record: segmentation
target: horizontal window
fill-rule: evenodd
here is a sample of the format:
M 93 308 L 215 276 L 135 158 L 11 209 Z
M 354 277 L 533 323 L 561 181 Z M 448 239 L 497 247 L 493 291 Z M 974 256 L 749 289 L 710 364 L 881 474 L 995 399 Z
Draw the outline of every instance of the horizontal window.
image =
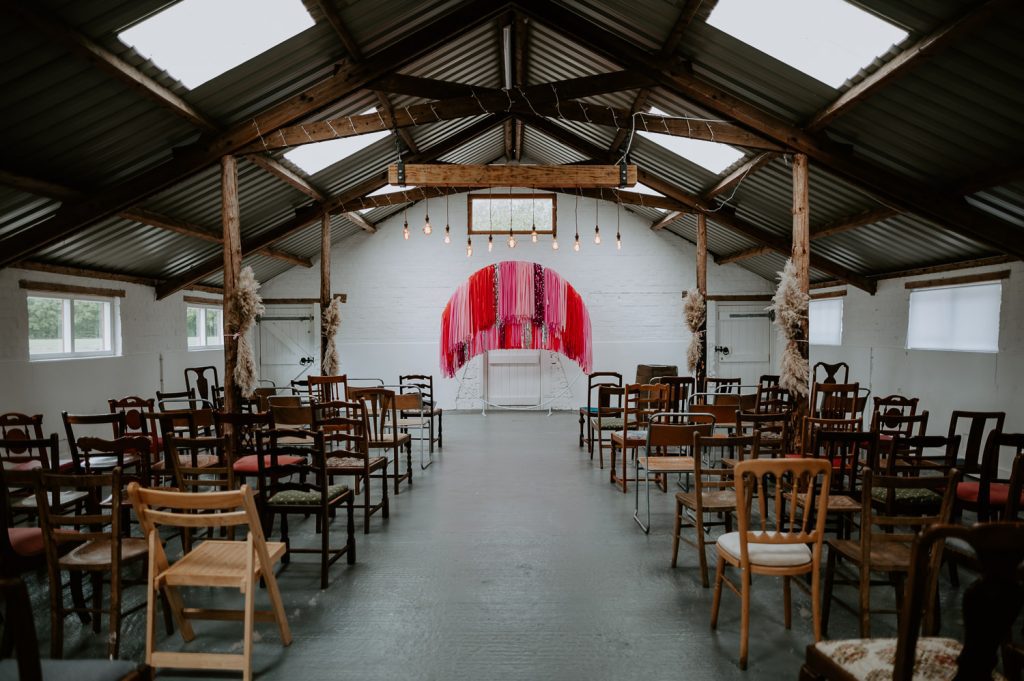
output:
M 116 318 L 119 308 L 115 299 L 30 295 L 27 299 L 29 335 L 29 354 L 31 359 L 45 359 L 80 356 L 98 356 L 115 354 L 115 332 L 118 326 Z
M 948 350 L 982 352 L 998 352 L 999 321 L 1001 300 L 1001 283 L 991 283 L 912 290 L 910 295 L 907 349 Z
M 208 347 L 220 347 L 224 345 L 223 328 L 223 312 L 221 308 L 211 307 L 187 306 L 186 311 L 187 341 L 189 349 L 200 349 Z
M 555 220 L 556 199 L 554 194 L 515 194 L 511 195 L 471 194 L 469 198 L 469 211 L 468 230 L 469 234 L 507 234 L 510 230 L 517 234 L 530 234 L 535 226 L 537 234 L 555 234 L 556 225 Z
M 842 344 L 843 316 L 844 309 L 842 297 L 833 299 L 817 300 L 810 301 L 808 318 L 809 332 L 809 343 L 815 345 L 828 345 L 837 346 Z

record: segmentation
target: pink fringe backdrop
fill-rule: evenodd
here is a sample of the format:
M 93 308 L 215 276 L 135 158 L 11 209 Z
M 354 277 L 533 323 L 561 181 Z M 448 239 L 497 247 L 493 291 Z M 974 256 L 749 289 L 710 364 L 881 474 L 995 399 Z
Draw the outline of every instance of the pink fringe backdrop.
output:
M 592 343 L 589 313 L 580 295 L 556 272 L 535 263 L 520 261 L 505 261 L 479 269 L 456 290 L 449 300 L 442 315 L 440 361 L 443 374 L 450 378 L 473 357 L 488 350 L 507 349 L 544 349 L 558 352 L 577 362 L 586 374 L 592 371 Z

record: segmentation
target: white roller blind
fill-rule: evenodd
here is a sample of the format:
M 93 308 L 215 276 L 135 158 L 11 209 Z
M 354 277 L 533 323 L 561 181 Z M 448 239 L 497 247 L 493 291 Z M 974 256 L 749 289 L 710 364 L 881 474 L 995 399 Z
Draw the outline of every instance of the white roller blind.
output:
M 980 352 L 998 352 L 999 320 L 1001 297 L 1001 284 L 997 282 L 962 286 L 915 290 L 910 295 L 907 349 L 950 350 Z
M 843 298 L 834 298 L 836 299 L 812 300 L 809 304 L 809 340 L 812 345 L 841 345 L 842 341 L 843 315 Z

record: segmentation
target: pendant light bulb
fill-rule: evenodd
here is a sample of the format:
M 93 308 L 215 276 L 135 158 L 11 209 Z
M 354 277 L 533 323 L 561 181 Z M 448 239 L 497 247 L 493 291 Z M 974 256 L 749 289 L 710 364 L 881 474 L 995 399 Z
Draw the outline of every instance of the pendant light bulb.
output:
M 511 249 L 515 248 L 517 244 L 517 242 L 513 235 L 510 234 L 508 241 L 508 247 Z
M 620 233 L 616 233 L 616 246 L 617 250 L 621 250 L 622 245 L 621 241 L 621 237 Z
M 466 253 L 467 257 L 471 257 L 473 252 L 471 238 L 467 238 L 467 244 Z
M 577 233 L 574 240 L 573 249 L 576 253 L 580 251 L 580 245 L 579 236 Z
M 450 225 L 446 225 L 445 227 L 444 242 L 446 244 L 450 244 L 451 242 L 450 231 Z
M 538 235 L 535 224 L 532 226 L 531 233 L 531 240 L 533 243 L 537 243 L 538 239 Z
M 600 233 L 599 226 L 595 226 L 595 231 L 594 242 L 597 246 L 601 244 L 601 238 Z
M 403 226 L 403 239 L 405 240 L 409 240 L 410 236 L 408 222 L 406 221 Z
M 557 239 L 557 237 L 555 237 L 552 242 L 552 249 L 556 251 L 559 249 L 559 245 Z
M 425 214 L 425 221 L 423 227 L 423 233 L 426 235 L 430 235 L 432 232 L 432 226 L 430 222 L 429 214 Z
M 493 250 L 493 235 L 489 235 L 488 238 L 488 245 L 487 243 L 488 252 L 492 252 Z

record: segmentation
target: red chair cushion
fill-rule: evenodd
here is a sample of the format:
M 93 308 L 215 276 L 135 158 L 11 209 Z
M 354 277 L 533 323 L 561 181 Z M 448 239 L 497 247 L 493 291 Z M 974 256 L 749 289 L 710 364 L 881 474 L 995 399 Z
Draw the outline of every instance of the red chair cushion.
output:
M 248 455 L 237 459 L 233 465 L 233 470 L 237 473 L 247 473 L 254 474 L 258 473 L 258 462 L 257 455 Z M 293 465 L 303 461 L 303 457 L 293 456 L 279 456 L 277 459 L 278 467 Z M 264 466 L 270 468 L 272 459 L 270 455 L 264 455 Z
M 44 552 L 43 534 L 41 528 L 26 528 L 16 527 L 7 529 L 10 543 L 14 551 L 20 555 L 26 557 L 38 556 Z
M 976 480 L 958 483 L 956 492 L 958 500 L 973 503 L 977 503 L 979 497 L 981 485 Z M 1005 506 L 1008 500 L 1009 489 L 1009 485 L 1005 483 L 991 483 L 989 486 L 989 503 L 994 506 Z M 1021 503 L 1024 504 L 1024 493 L 1021 494 Z

